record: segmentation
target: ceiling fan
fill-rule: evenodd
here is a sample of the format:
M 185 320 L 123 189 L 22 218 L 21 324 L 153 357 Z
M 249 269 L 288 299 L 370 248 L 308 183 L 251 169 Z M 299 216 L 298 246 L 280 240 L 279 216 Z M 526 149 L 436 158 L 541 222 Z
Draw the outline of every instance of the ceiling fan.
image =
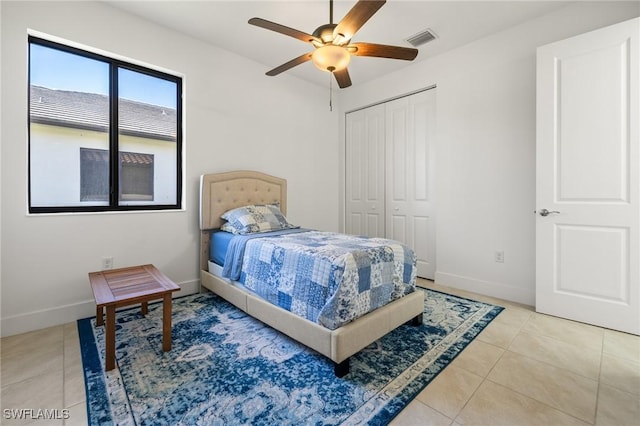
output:
M 296 66 L 311 60 L 317 68 L 333 74 L 340 88 L 346 88 L 352 84 L 347 67 L 352 55 L 407 60 L 413 60 L 417 55 L 418 49 L 361 42 L 351 43 L 351 39 L 360 28 L 385 4 L 386 0 L 359 0 L 337 25 L 333 23 L 333 0 L 329 0 L 329 7 L 330 22 L 317 28 L 311 35 L 307 33 L 260 18 L 251 18 L 247 23 L 273 31 L 310 43 L 315 47 L 314 51 L 306 53 L 283 64 L 267 72 L 267 76 L 275 76 Z

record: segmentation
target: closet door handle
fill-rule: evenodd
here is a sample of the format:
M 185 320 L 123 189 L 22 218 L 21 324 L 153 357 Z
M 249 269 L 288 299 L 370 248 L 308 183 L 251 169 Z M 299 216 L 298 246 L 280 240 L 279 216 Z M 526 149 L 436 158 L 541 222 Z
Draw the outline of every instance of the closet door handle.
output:
M 557 211 L 550 211 L 547 209 L 541 209 L 539 212 L 540 215 L 544 217 L 548 216 L 550 214 L 558 214 L 561 212 Z

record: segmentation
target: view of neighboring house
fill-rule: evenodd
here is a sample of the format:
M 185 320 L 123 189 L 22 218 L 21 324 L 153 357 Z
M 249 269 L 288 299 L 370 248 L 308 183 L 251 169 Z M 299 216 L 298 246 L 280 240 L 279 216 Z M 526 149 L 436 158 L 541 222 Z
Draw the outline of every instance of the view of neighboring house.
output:
M 109 157 L 108 153 L 110 140 L 108 132 L 109 110 L 109 99 L 106 95 L 52 89 L 38 86 L 30 86 L 30 120 L 31 198 L 33 205 L 51 205 L 63 201 L 66 205 L 107 204 L 109 195 Z M 162 204 L 176 197 L 175 177 L 176 110 L 124 99 L 119 99 L 119 156 L 120 200 L 132 203 L 139 202 Z

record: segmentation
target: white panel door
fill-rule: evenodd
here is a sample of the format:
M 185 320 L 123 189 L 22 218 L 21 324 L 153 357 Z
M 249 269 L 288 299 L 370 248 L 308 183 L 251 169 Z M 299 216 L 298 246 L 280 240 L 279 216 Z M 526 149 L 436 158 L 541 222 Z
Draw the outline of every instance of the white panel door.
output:
M 433 200 L 435 167 L 435 88 L 386 103 L 386 236 L 405 244 L 414 250 L 418 259 L 418 276 L 430 279 L 434 279 L 435 267 L 435 208 Z
M 345 228 L 347 233 L 375 237 L 385 237 L 385 200 L 384 187 L 385 165 L 384 161 L 385 135 L 384 105 L 379 105 L 347 114 L 345 120 L 346 138 L 346 209 Z
M 536 301 L 536 311 L 640 335 L 640 197 L 639 88 L 640 19 L 635 19 L 538 48 L 537 92 Z

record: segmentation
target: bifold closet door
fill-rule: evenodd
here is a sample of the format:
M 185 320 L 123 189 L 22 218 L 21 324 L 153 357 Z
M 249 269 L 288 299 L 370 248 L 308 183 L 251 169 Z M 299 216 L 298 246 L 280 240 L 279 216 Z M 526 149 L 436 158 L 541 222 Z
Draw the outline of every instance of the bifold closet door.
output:
M 414 250 L 418 259 L 418 276 L 430 279 L 434 279 L 435 269 L 435 207 L 434 203 L 435 147 L 435 90 L 429 90 L 385 103 L 385 107 L 386 183 L 385 189 L 386 205 L 386 237 L 402 242 Z
M 346 196 L 346 233 L 380 238 L 385 236 L 385 183 L 384 179 L 385 175 L 385 133 L 384 128 L 385 122 L 384 105 L 378 105 L 347 114 L 345 123 L 346 133 L 346 186 L 345 190 Z

